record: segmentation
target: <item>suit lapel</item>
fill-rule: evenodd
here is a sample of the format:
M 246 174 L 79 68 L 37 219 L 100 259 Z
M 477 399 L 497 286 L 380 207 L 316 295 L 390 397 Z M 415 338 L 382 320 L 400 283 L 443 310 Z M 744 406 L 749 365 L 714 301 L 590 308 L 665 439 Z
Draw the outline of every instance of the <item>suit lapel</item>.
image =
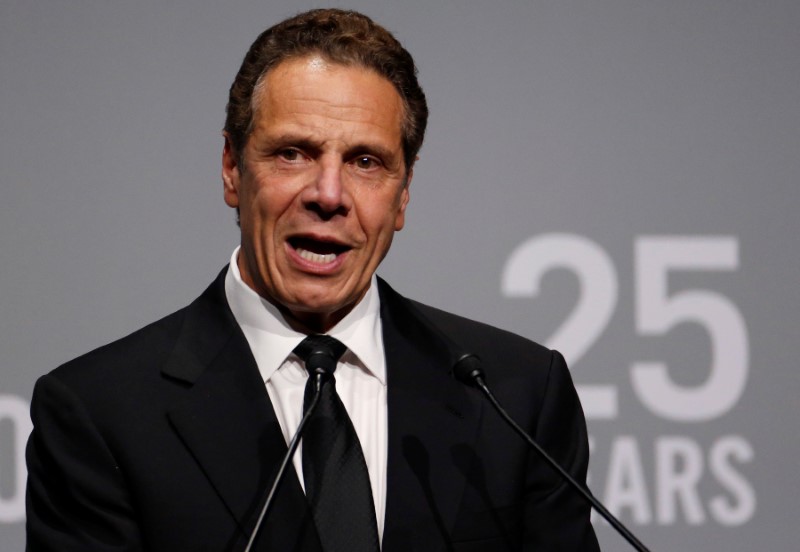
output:
M 384 551 L 449 549 L 448 544 L 466 482 L 464 451 L 473 450 L 482 411 L 482 404 L 449 374 L 453 362 L 452 347 L 420 320 L 420 314 L 411 303 L 397 294 L 385 282 L 380 281 L 382 319 L 387 367 L 389 431 L 387 502 L 383 547 Z
M 473 449 L 482 411 L 481 403 L 449 375 L 453 360 L 450 346 L 422 323 L 415 307 L 383 282 L 379 281 L 385 352 L 387 361 L 389 436 L 387 467 L 387 502 L 383 544 L 383 552 L 446 549 L 466 482 L 462 451 Z M 189 387 L 188 397 L 167 413 L 175 431 L 191 453 L 241 529 L 243 539 L 248 536 L 287 447 L 246 339 L 235 321 L 224 296 L 224 269 L 215 282 L 187 310 L 185 320 L 171 355 L 161 372 Z M 320 550 L 319 543 L 302 489 L 294 471 L 290 469 L 276 497 L 277 508 L 273 508 L 257 542 L 266 549 L 289 550 Z
M 186 318 L 172 354 L 162 371 L 166 375 L 191 385 L 187 399 L 170 410 L 168 416 L 178 435 L 200 466 L 217 493 L 239 525 L 244 536 L 249 536 L 267 491 L 271 485 L 287 448 L 272 406 L 246 339 L 233 318 L 224 295 L 224 271 L 200 298 L 188 308 Z M 316 539 L 305 498 L 295 472 L 290 466 L 275 498 L 280 507 L 272 509 L 268 520 L 260 532 L 259 543 L 287 550 L 313 550 Z

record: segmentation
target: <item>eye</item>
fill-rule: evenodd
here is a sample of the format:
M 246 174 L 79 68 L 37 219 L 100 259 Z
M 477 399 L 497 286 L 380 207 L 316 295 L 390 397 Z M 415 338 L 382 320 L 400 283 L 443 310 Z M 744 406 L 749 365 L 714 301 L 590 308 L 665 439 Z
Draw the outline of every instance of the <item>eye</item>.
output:
M 298 150 L 290 148 L 286 148 L 278 151 L 277 156 L 281 159 L 288 162 L 297 162 L 302 160 L 302 154 Z
M 380 164 L 378 160 L 370 156 L 365 155 L 355 157 L 353 162 L 356 167 L 363 170 L 367 170 L 375 168 Z

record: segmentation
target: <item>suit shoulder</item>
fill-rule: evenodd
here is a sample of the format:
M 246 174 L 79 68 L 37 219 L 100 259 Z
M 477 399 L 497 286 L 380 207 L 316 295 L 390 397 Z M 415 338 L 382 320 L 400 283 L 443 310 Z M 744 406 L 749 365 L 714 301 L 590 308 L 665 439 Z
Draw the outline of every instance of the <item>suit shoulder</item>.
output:
M 560 360 L 559 354 L 529 339 L 505 330 L 433 307 L 405 297 L 398 293 L 385 281 L 379 278 L 378 281 L 383 310 L 385 300 L 387 307 L 387 316 L 391 317 L 395 313 L 405 320 L 413 321 L 415 314 L 406 316 L 402 313 L 415 311 L 441 331 L 463 351 L 476 354 L 484 360 L 506 366 L 534 365 L 541 366 L 551 364 L 555 355 Z
M 511 359 L 522 360 L 539 364 L 545 361 L 549 364 L 553 351 L 534 341 L 509 331 L 478 321 L 474 320 L 411 300 L 412 304 L 466 351 L 473 352 L 486 360 L 500 356 L 505 361 Z
M 579 405 L 570 373 L 565 360 L 561 354 L 524 337 L 502 329 L 457 315 L 426 305 L 411 301 L 415 308 L 458 346 L 461 352 L 477 355 L 488 382 L 494 394 L 518 420 L 534 420 L 550 396 L 562 407 L 580 412 Z M 535 427 L 531 421 L 528 427 Z
M 224 295 L 224 278 L 227 271 L 227 265 L 200 296 L 188 305 L 119 339 L 91 351 L 70 361 L 55 369 L 49 374 L 66 383 L 106 382 L 104 381 L 131 382 L 142 377 L 160 377 L 160 369 L 172 353 L 187 325 L 203 323 L 216 318 L 228 308 Z
M 127 371 L 136 371 L 139 367 L 158 365 L 169 353 L 182 325 L 188 307 L 184 307 L 121 338 L 95 349 L 65 363 L 48 374 L 66 383 L 78 383 L 85 380 L 102 381 L 105 375 L 118 377 Z

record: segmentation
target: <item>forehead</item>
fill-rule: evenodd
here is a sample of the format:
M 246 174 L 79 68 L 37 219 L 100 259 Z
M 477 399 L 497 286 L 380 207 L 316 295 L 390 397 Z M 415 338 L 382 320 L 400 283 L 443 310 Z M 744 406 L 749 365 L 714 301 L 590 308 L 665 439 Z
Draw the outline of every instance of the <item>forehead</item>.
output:
M 340 119 L 344 121 L 361 121 L 365 123 L 394 127 L 400 134 L 404 117 L 404 105 L 402 99 L 391 81 L 371 69 L 358 65 L 347 65 L 330 61 L 317 54 L 282 61 L 265 74 L 259 81 L 253 93 L 253 122 L 255 127 L 288 115 L 326 116 L 331 119 Z

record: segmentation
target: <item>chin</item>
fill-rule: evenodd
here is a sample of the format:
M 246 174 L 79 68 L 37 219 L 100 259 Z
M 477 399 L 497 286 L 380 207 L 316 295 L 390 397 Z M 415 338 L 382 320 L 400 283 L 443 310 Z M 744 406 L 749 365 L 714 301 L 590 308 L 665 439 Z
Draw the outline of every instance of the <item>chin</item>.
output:
M 316 314 L 323 315 L 336 313 L 355 303 L 346 302 L 320 299 L 316 301 L 309 301 L 299 302 L 296 307 L 290 307 L 292 311 L 299 313 Z

